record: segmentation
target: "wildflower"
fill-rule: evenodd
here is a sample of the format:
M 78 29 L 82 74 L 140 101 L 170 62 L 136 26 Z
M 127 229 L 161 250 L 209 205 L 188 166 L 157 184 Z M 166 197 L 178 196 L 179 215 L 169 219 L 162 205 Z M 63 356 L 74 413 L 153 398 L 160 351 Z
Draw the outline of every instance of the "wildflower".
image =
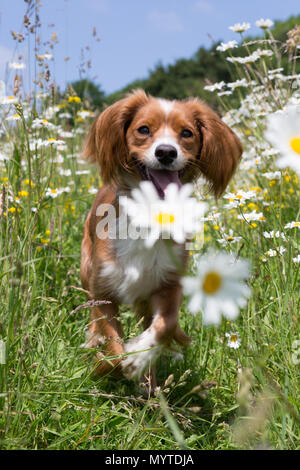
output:
M 54 129 L 55 127 L 55 125 L 51 123 L 46 119 L 43 119 L 37 118 L 32 121 L 32 128 L 35 129 L 47 128 L 48 129 Z
M 201 219 L 207 206 L 205 203 L 199 203 L 196 199 L 189 197 L 192 191 L 192 185 L 186 184 L 179 189 L 175 183 L 170 183 L 165 190 L 165 199 L 160 199 L 154 185 L 148 181 L 143 181 L 140 186 L 132 191 L 132 199 L 125 196 L 120 198 L 120 202 L 130 219 L 133 226 L 143 228 L 148 232 L 145 240 L 145 246 L 149 248 L 162 236 L 165 238 L 171 238 L 178 243 L 183 243 L 192 233 L 200 230 L 202 223 Z
M 275 250 L 271 249 L 266 252 L 265 254 L 266 254 L 271 257 L 277 256 L 278 254 L 282 255 L 286 250 L 285 248 L 281 246 L 279 249 L 280 250 Z
M 13 114 L 15 115 L 7 116 L 6 119 L 8 121 L 17 121 L 21 119 L 21 117 L 17 114 Z
M 233 231 L 231 228 L 229 231 L 229 235 L 223 233 L 223 238 L 221 239 L 217 239 L 217 240 L 222 246 L 226 246 L 230 244 L 236 243 L 242 240 L 242 237 L 237 236 L 233 236 Z
M 80 97 L 76 96 L 71 96 L 68 98 L 68 102 L 70 103 L 74 102 L 76 103 L 80 103 L 81 101 Z
M 203 88 L 206 90 L 212 92 L 216 90 L 220 90 L 226 86 L 224 85 L 226 85 L 224 81 L 220 81 L 222 82 L 218 82 L 212 85 L 208 85 Z
M 249 23 L 244 22 L 241 24 L 242 23 L 237 23 L 232 26 L 229 27 L 229 29 L 235 32 L 240 33 L 247 31 L 251 26 L 251 24 Z
M 258 214 L 255 210 L 250 213 L 245 213 L 242 215 L 238 215 L 238 217 L 237 218 L 241 220 L 245 219 L 247 222 L 252 221 L 264 221 L 265 219 L 265 218 L 261 212 L 259 213 Z
M 25 63 L 15 62 L 10 62 L 8 65 L 10 69 L 21 70 L 26 68 L 26 64 Z
M 295 228 L 296 226 L 299 230 L 300 228 L 300 222 L 296 221 L 293 221 L 289 223 L 284 226 L 285 230 L 287 228 L 291 229 L 289 228 Z
M 293 262 L 298 263 L 300 263 L 300 255 L 299 253 L 296 257 L 292 258 Z
M 227 86 L 232 89 L 235 89 L 239 87 L 248 87 L 248 83 L 246 79 L 244 78 L 243 78 L 239 80 L 234 81 L 236 82 L 227 83 Z
M 281 157 L 276 161 L 278 168 L 290 167 L 300 174 L 300 110 L 299 106 L 289 106 L 286 111 L 274 113 L 268 116 L 267 121 L 267 129 L 265 133 L 266 139 L 281 152 Z
M 12 96 L 6 97 L 7 96 L 3 96 L 1 97 L 0 98 L 0 104 L 5 105 L 15 104 L 18 103 L 18 99 L 16 97 Z
M 240 346 L 241 345 L 240 336 L 238 332 L 229 332 L 231 333 L 226 333 L 225 335 L 228 339 L 228 344 L 227 342 L 228 347 L 235 349 L 238 349 Z
M 88 191 L 90 195 L 91 194 L 95 194 L 99 191 L 97 190 L 99 189 L 91 187 Z
M 280 179 L 281 177 L 281 173 L 280 171 L 277 171 L 273 172 L 266 172 L 261 174 L 268 179 L 272 180 L 275 179 Z
M 25 182 L 24 183 L 29 186 L 29 185 L 33 188 L 35 186 L 33 182 L 31 180 L 27 179 L 23 181 Z
M 87 117 L 91 117 L 93 115 L 91 111 L 83 110 L 77 112 L 77 116 L 81 118 L 82 119 L 86 119 Z
M 54 199 L 60 195 L 65 192 L 69 192 L 72 190 L 68 187 L 65 187 L 61 188 L 57 188 L 59 189 L 52 188 L 54 189 L 48 188 L 46 190 L 45 196 L 48 197 L 50 196 L 53 200 Z
M 219 324 L 221 320 L 222 315 L 229 320 L 237 318 L 239 312 L 239 308 L 244 307 L 250 294 L 250 289 L 243 281 L 249 278 L 250 273 L 249 266 L 249 262 L 245 260 L 237 260 L 231 255 L 223 253 L 216 254 L 207 254 L 198 259 L 197 272 L 195 277 L 185 277 L 181 280 L 185 294 L 189 297 L 188 306 L 191 313 L 195 314 L 201 310 L 204 324 Z
M 232 40 L 227 43 L 220 42 L 222 43 L 216 48 L 217 51 L 224 52 L 230 49 L 234 48 L 238 46 L 238 44 L 236 40 Z
M 236 207 L 245 203 L 246 200 L 251 199 L 251 198 L 256 196 L 256 192 L 254 191 L 247 191 L 239 190 L 239 191 L 231 193 L 227 193 L 224 197 L 226 199 L 230 199 L 228 200 L 232 203 L 232 207 Z
M 71 176 L 72 172 L 70 169 L 66 169 L 60 168 L 59 167 L 58 172 L 61 176 Z
M 28 197 L 29 194 L 28 191 L 22 190 L 23 191 L 19 191 L 18 194 L 20 197 Z
M 265 20 L 261 18 L 261 19 L 256 21 L 255 24 L 258 27 L 262 29 L 268 29 L 272 27 L 274 23 L 273 22 L 272 20 L 268 19 Z

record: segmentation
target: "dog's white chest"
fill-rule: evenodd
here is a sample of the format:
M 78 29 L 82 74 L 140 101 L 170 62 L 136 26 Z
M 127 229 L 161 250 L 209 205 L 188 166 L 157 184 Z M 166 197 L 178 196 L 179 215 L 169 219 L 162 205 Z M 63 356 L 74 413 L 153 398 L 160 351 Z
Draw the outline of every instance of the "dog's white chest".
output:
M 161 284 L 168 279 L 170 273 L 175 271 L 174 263 L 172 261 L 164 240 L 158 240 L 153 247 L 149 249 L 144 246 L 143 240 L 134 240 L 130 239 L 122 240 L 118 239 L 114 241 L 116 253 L 116 258 L 114 261 L 106 262 L 103 266 L 100 272 L 100 277 L 113 288 L 117 296 L 121 302 L 132 304 L 138 299 L 142 299 L 148 297 L 150 293 L 158 289 Z

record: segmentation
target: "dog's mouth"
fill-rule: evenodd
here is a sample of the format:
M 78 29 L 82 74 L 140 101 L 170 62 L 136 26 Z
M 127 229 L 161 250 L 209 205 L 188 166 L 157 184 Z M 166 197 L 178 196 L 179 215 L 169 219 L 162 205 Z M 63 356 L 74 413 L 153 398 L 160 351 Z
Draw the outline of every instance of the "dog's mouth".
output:
M 154 169 L 147 167 L 140 162 L 136 163 L 136 165 L 143 180 L 151 181 L 155 187 L 160 198 L 164 199 L 166 190 L 170 183 L 175 183 L 179 189 L 182 185 L 180 178 L 183 174 L 183 170 L 177 171 L 173 171 L 165 169 Z

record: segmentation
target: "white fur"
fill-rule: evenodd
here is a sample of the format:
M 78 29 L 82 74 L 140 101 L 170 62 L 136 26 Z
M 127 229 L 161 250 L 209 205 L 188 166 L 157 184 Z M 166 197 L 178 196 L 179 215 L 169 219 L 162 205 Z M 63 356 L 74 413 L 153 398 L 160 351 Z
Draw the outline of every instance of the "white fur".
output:
M 185 165 L 185 160 L 184 155 L 181 148 L 176 139 L 172 134 L 167 126 L 166 126 L 163 134 L 160 135 L 144 153 L 144 161 L 145 165 L 151 168 L 156 169 L 160 169 L 161 165 L 155 155 L 156 148 L 160 145 L 172 145 L 177 151 L 177 157 L 172 164 L 167 168 L 173 171 L 178 171 L 182 169 Z
M 123 359 L 122 364 L 123 373 L 128 378 L 132 379 L 139 378 L 148 366 L 156 361 L 157 358 L 161 353 L 164 346 L 157 344 L 155 327 L 151 326 L 137 337 L 125 343 L 124 348 L 125 353 L 133 353 Z
M 174 101 L 170 101 L 165 99 L 158 99 L 158 101 L 161 107 L 164 111 L 166 115 L 167 117 L 168 115 L 174 106 Z
M 167 280 L 169 273 L 176 270 L 175 266 L 171 261 L 170 256 L 167 250 L 164 240 L 158 240 L 152 248 L 145 248 L 144 244 L 144 240 L 140 239 L 135 240 L 128 238 L 124 239 L 111 240 L 115 244 L 116 254 L 115 260 L 105 263 L 99 273 L 100 281 L 104 283 L 122 303 L 132 304 L 138 299 L 146 298 L 161 285 L 163 281 Z M 183 247 L 176 246 L 177 251 Z

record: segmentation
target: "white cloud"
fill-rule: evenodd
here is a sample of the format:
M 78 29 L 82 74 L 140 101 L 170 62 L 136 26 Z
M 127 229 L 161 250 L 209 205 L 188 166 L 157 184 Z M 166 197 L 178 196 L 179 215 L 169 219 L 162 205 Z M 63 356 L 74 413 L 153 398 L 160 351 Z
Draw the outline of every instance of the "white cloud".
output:
M 204 0 L 200 0 L 196 2 L 194 6 L 196 10 L 197 10 L 203 13 L 212 13 L 216 10 L 215 9 L 211 2 L 209 2 Z
M 176 13 L 171 11 L 169 12 L 160 12 L 156 10 L 149 13 L 148 15 L 148 19 L 152 26 L 156 29 L 165 32 L 180 32 L 184 29 L 179 17 Z

